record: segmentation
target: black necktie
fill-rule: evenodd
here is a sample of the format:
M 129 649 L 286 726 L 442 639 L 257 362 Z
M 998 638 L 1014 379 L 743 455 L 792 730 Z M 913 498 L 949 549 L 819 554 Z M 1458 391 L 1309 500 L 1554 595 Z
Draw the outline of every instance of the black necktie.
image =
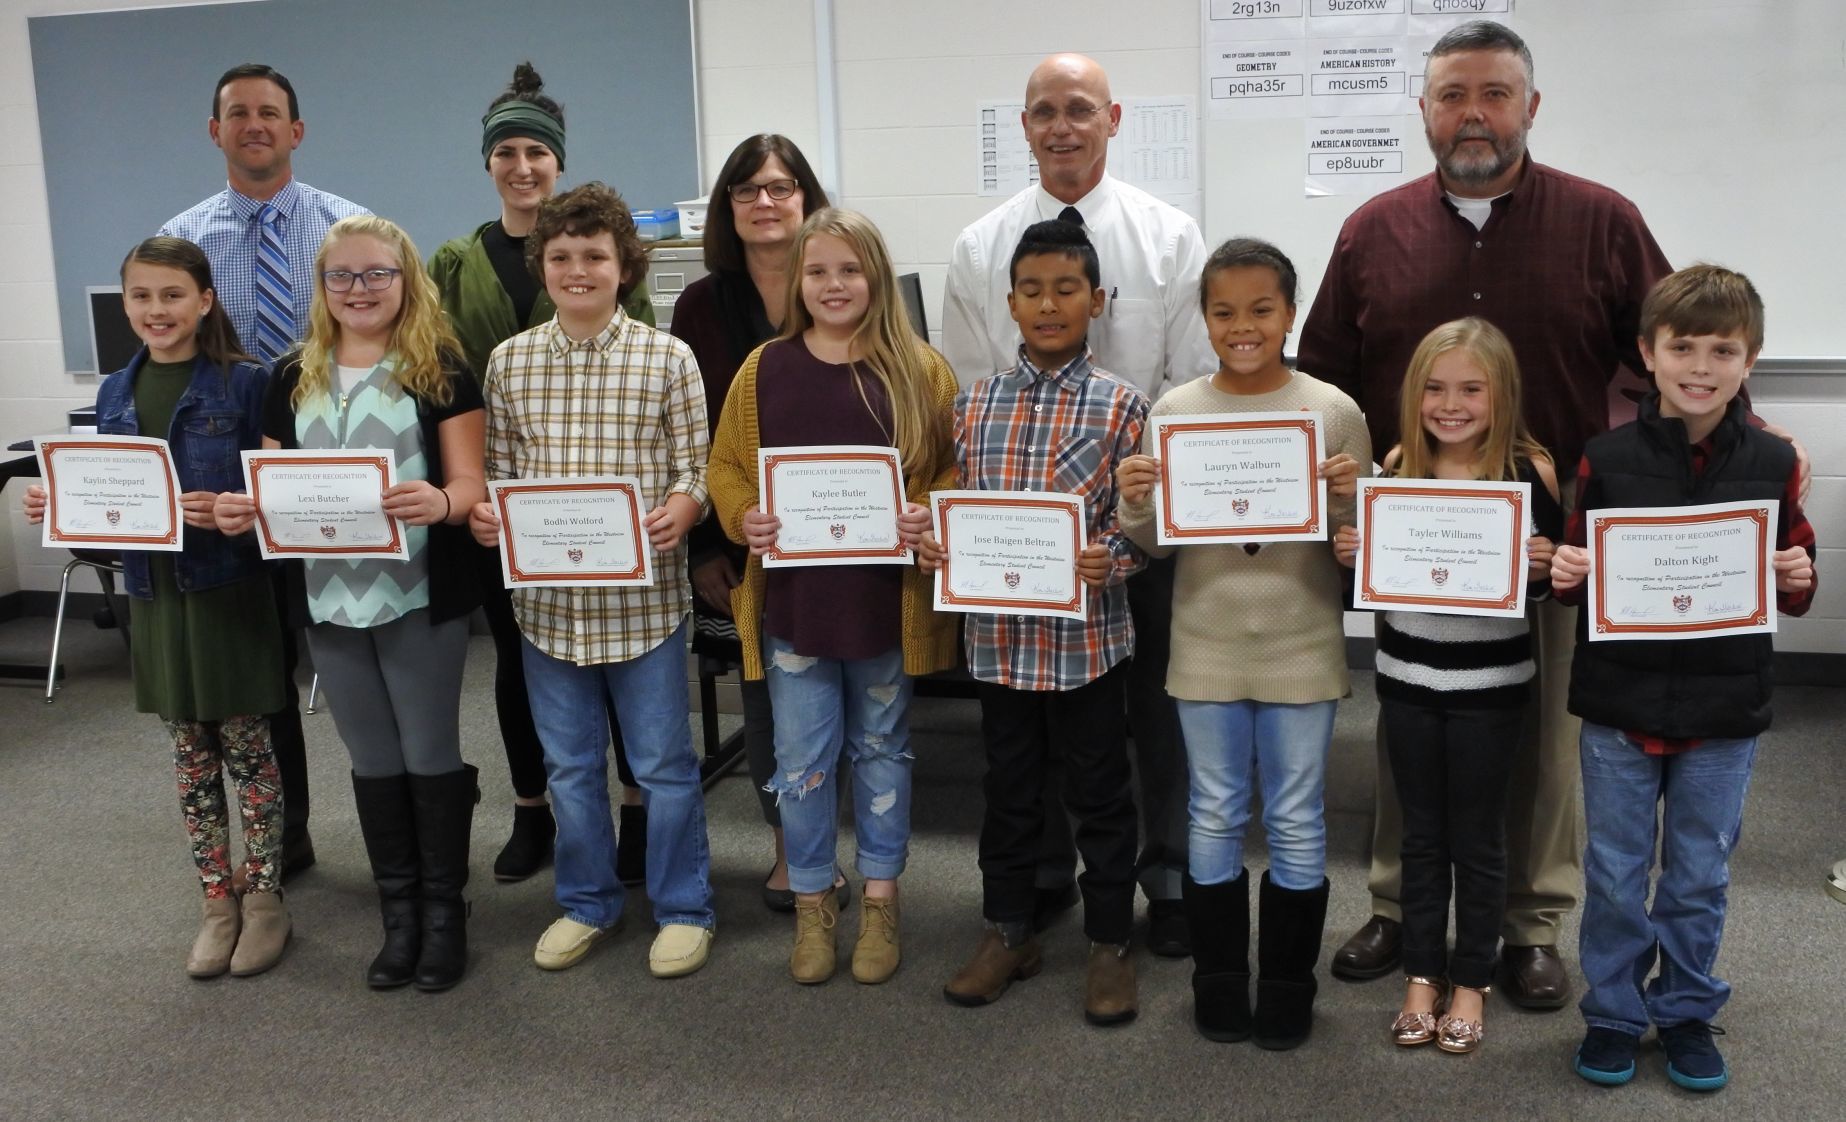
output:
M 1080 227 L 1084 225 L 1083 215 L 1073 206 L 1065 206 L 1058 216 L 1058 220 L 1071 223 Z

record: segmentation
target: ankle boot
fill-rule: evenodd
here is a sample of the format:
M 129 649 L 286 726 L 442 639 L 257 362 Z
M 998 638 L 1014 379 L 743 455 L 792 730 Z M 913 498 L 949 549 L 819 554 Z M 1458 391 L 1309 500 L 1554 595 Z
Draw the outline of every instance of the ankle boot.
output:
M 270 893 L 249 892 L 240 900 L 241 926 L 235 950 L 228 965 L 233 976 L 244 977 L 266 972 L 280 960 L 291 933 L 292 925 L 280 892 Z
M 469 908 L 462 894 L 468 879 L 468 856 L 477 768 L 464 764 L 460 770 L 435 776 L 413 775 L 409 776 L 420 862 L 421 952 L 415 967 L 414 984 L 420 991 L 437 992 L 451 988 L 463 978 L 467 963 L 466 921 Z
M 1267 872 L 1262 877 L 1259 902 L 1257 999 L 1253 1020 L 1254 1043 L 1268 1050 L 1289 1050 L 1302 1044 L 1311 1033 L 1313 1003 L 1318 990 L 1314 970 L 1319 955 L 1329 891 L 1325 877 L 1315 889 L 1289 890 L 1273 884 Z
M 229 969 L 241 926 L 241 917 L 238 898 L 232 895 L 218 898 L 205 898 L 203 902 L 203 921 L 187 959 L 186 970 L 191 977 L 203 979 L 222 975 Z
M 646 880 L 647 836 L 648 819 L 646 806 L 621 804 L 619 808 L 618 821 L 618 847 L 616 861 L 617 878 L 626 887 L 642 886 Z
M 494 880 L 504 883 L 521 881 L 536 873 L 552 860 L 556 830 L 555 820 L 549 805 L 530 806 L 515 803 L 512 831 L 509 839 L 496 858 L 493 869 Z
M 379 897 L 385 941 L 366 971 L 366 983 L 375 990 L 404 986 L 413 980 L 420 951 L 420 931 L 418 909 L 420 870 L 415 813 L 410 794 L 409 776 L 362 777 L 354 773 L 352 781 L 358 818 Z
M 1186 874 L 1182 881 L 1182 898 L 1192 936 L 1194 1019 L 1199 1034 L 1216 1042 L 1240 1042 L 1251 1036 L 1251 1011 L 1249 995 L 1249 911 L 1247 871 L 1241 869 L 1234 881 L 1202 886 Z

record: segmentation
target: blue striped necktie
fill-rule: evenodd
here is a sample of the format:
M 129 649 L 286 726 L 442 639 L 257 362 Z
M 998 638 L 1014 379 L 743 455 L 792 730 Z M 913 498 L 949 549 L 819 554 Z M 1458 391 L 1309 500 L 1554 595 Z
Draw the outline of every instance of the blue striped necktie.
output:
M 257 214 L 260 236 L 256 260 L 256 357 L 271 365 L 292 347 L 295 336 L 295 310 L 288 257 L 279 225 L 282 215 L 274 206 L 265 202 Z

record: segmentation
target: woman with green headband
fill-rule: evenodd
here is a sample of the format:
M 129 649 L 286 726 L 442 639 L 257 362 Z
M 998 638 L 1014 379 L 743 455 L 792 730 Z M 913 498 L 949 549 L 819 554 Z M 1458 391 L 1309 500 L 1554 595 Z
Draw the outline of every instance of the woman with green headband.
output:
M 492 104 L 483 118 L 482 156 L 501 199 L 501 217 L 439 247 L 429 265 L 448 319 L 477 378 L 486 369 L 492 350 L 507 338 L 552 319 L 556 308 L 526 264 L 525 240 L 535 224 L 539 204 L 552 195 L 566 159 L 563 107 L 542 93 L 543 81 L 528 61 L 517 65 L 511 85 Z M 520 881 L 541 869 L 551 857 L 556 828 L 546 797 L 547 783 L 542 749 L 532 720 L 520 652 L 520 634 L 495 550 L 480 549 L 478 559 L 485 608 L 496 647 L 496 707 L 515 795 L 513 833 L 494 863 L 496 881 Z M 625 884 L 639 884 L 645 876 L 646 811 L 628 765 L 614 712 L 608 714 L 623 791 L 619 828 L 618 875 Z M 624 306 L 626 315 L 653 326 L 652 300 L 644 283 L 636 286 Z

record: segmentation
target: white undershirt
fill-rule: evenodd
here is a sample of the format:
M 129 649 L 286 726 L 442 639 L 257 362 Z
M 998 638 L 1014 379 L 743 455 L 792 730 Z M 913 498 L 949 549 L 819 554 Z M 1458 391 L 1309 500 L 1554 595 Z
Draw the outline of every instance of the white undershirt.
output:
M 1478 231 L 1484 227 L 1491 213 L 1492 202 L 1510 192 L 1489 198 L 1470 198 L 1458 196 L 1452 192 L 1446 192 L 1448 198 L 1462 216 L 1471 222 Z
M 355 387 L 371 373 L 373 367 L 356 367 L 338 365 L 334 367 L 334 393 L 343 398 L 351 393 Z

